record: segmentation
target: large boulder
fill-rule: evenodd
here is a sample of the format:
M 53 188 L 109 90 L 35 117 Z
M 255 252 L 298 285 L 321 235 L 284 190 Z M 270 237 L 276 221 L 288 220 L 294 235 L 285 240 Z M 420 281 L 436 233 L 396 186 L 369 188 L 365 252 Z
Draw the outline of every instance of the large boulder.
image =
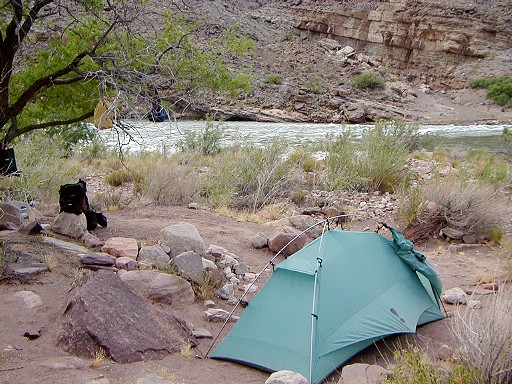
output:
M 195 297 L 191 284 L 184 279 L 178 276 L 150 270 L 141 270 L 139 271 L 131 271 L 121 274 L 121 279 L 125 282 L 130 284 L 140 294 L 150 300 L 164 303 L 177 307 L 194 303 Z
M 80 239 L 87 231 L 87 220 L 85 214 L 77 215 L 73 213 L 61 212 L 55 219 L 51 225 L 51 230 L 57 233 L 76 239 Z
M 273 233 L 269 239 L 268 246 L 270 250 L 274 252 L 278 252 L 286 246 L 282 253 L 285 256 L 289 256 L 302 248 L 306 244 L 307 240 L 307 236 L 300 231 L 292 227 L 286 226 L 279 228 Z
M 169 248 L 169 256 L 172 258 L 184 252 L 190 251 L 194 251 L 202 257 L 206 256 L 206 247 L 204 242 L 195 226 L 191 224 L 183 222 L 169 226 L 161 230 L 160 237 L 163 244 Z
M 100 348 L 104 349 L 113 360 L 119 363 L 126 363 L 163 358 L 168 355 L 179 351 L 181 346 L 187 341 L 188 335 L 177 320 L 170 314 L 154 307 L 134 290 L 130 285 L 122 281 L 118 274 L 107 271 L 86 274 L 70 292 L 66 308 L 61 319 L 61 329 L 58 337 L 57 344 L 70 353 L 82 357 L 93 357 Z

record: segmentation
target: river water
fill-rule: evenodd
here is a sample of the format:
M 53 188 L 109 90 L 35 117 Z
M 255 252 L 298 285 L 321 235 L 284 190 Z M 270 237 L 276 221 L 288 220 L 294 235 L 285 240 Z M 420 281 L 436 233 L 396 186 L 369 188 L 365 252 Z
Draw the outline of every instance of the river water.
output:
M 338 135 L 348 130 L 352 131 L 356 137 L 360 137 L 362 132 L 366 129 L 371 129 L 373 125 L 318 124 L 310 123 L 274 123 L 252 122 L 224 122 L 212 124 L 220 124 L 224 135 L 222 142 L 223 146 L 238 143 L 253 143 L 257 145 L 263 145 L 269 142 L 276 136 L 287 139 L 293 146 L 308 142 L 318 142 L 324 139 L 328 135 Z M 159 123 L 140 121 L 127 121 L 130 125 L 129 135 L 119 130 L 109 130 L 101 131 L 101 135 L 108 145 L 114 147 L 121 144 L 123 149 L 130 152 L 155 151 L 171 153 L 176 151 L 176 143 L 183 138 L 183 133 L 187 131 L 200 132 L 205 129 L 206 123 L 202 121 L 170 121 Z M 422 135 L 435 137 L 435 144 L 451 148 L 461 147 L 465 149 L 483 148 L 493 151 L 499 151 L 501 143 L 501 135 L 506 125 L 420 125 L 418 133 Z

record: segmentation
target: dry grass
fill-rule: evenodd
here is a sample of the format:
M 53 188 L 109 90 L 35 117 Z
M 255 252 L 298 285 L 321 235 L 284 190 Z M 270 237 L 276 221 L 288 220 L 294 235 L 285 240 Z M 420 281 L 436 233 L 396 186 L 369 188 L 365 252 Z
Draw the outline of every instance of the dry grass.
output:
M 193 346 L 189 343 L 187 342 L 183 344 L 182 344 L 180 348 L 180 353 L 182 357 L 188 358 L 192 357 L 194 354 L 193 350 Z
M 58 266 L 58 262 L 54 256 L 50 254 L 49 255 L 45 255 L 44 260 L 44 264 L 46 264 L 50 272 L 54 271 L 57 266 Z
M 107 357 L 107 353 L 104 348 L 99 348 L 97 352 L 95 354 L 94 359 L 91 365 L 91 368 L 98 369 L 102 367 L 104 363 L 105 358 Z
M 453 334 L 460 348 L 459 352 L 463 362 L 477 369 L 485 382 L 493 384 L 503 384 L 512 382 L 512 290 L 509 288 L 501 290 L 485 302 L 483 310 L 471 310 L 463 312 L 461 308 L 454 316 L 451 328 Z
M 407 234 L 414 241 L 418 241 L 424 238 L 437 234 L 442 227 L 449 227 L 460 230 L 467 234 L 475 235 L 479 239 L 496 239 L 495 229 L 501 227 L 505 217 L 504 205 L 500 198 L 489 185 L 461 180 L 454 177 L 449 178 L 432 180 L 423 185 L 411 188 L 402 193 L 400 197 L 401 203 L 399 210 L 399 217 L 404 226 L 408 227 Z

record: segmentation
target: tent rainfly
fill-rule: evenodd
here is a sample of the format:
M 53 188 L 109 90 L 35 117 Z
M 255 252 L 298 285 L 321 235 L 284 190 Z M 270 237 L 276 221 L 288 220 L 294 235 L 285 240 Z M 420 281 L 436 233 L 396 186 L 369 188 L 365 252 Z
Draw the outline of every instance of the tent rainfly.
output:
M 338 229 L 329 230 L 275 267 L 274 274 L 251 301 L 234 327 L 211 353 L 210 358 L 229 360 L 268 371 L 289 370 L 302 374 L 312 384 L 320 383 L 342 364 L 365 348 L 388 335 L 403 333 L 415 333 L 417 326 L 444 318 L 440 305 L 441 283 L 424 255 L 414 250 L 413 244 L 394 228 L 388 227 L 393 236 L 393 242 L 378 233 L 345 231 Z

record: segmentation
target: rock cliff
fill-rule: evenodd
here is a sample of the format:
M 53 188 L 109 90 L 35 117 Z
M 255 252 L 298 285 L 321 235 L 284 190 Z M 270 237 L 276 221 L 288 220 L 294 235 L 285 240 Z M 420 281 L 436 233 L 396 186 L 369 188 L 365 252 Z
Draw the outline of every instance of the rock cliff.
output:
M 465 2 L 461 0 L 373 0 L 363 1 L 349 0 L 327 1 L 299 0 L 281 1 L 261 0 L 255 1 L 187 0 L 189 19 L 202 21 L 199 39 L 213 39 L 222 28 L 237 26 L 239 32 L 255 41 L 256 49 L 252 57 L 232 58 L 230 64 L 233 68 L 250 67 L 254 82 L 253 92 L 236 100 L 207 93 L 199 95 L 200 102 L 187 109 L 201 115 L 213 113 L 220 118 L 234 120 L 341 122 L 359 123 L 397 117 L 402 119 L 436 123 L 487 121 L 512 121 L 512 112 L 485 100 L 485 92 L 469 90 L 469 84 L 474 78 L 512 74 L 512 8 L 509 0 Z M 373 72 L 385 79 L 385 88 L 380 90 L 361 90 L 352 86 L 353 79 L 363 72 Z M 268 81 L 272 77 L 280 81 Z

